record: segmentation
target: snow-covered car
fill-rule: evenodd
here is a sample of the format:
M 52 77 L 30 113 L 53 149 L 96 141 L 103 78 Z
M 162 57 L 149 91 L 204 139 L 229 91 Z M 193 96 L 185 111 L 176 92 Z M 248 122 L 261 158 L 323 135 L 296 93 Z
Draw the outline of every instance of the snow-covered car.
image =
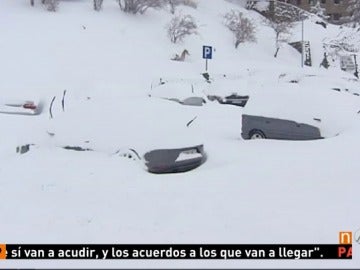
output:
M 101 96 L 96 96 L 80 98 L 69 93 L 67 100 L 67 110 L 63 111 L 58 101 L 54 106 L 53 118 L 49 122 L 46 131 L 48 135 L 45 142 L 67 150 L 80 152 L 101 153 L 123 157 L 129 160 L 137 160 L 146 171 L 157 173 L 168 173 L 189 171 L 201 165 L 205 160 L 205 155 L 201 132 L 198 133 L 196 128 L 191 125 L 196 119 L 198 108 L 194 107 L 185 108 L 159 99 L 148 99 L 138 100 L 125 98 L 120 100 L 105 98 Z M 148 113 L 137 113 L 136 108 L 140 105 L 146 109 Z M 38 145 L 45 144 L 41 141 L 32 143 Z M 107 104 L 101 107 L 97 104 Z
M 280 84 L 274 89 L 265 89 L 254 91 L 247 105 L 243 110 L 241 134 L 243 139 L 264 139 L 303 140 L 312 140 L 331 137 L 335 136 L 350 127 L 356 117 L 359 106 L 359 98 L 355 96 L 344 93 L 329 90 L 320 86 L 313 86 L 307 87 L 289 83 L 287 84 Z
M 203 145 L 195 145 L 197 146 L 174 149 L 161 149 L 153 150 L 148 152 L 144 154 L 145 164 L 147 167 L 149 172 L 156 173 L 173 173 L 184 172 L 189 171 L 198 167 L 205 162 L 206 157 Z
M 219 102 L 221 104 L 235 105 L 236 106 L 245 107 L 246 104 L 249 99 L 249 96 L 247 95 L 244 96 L 236 94 L 237 93 L 231 93 L 233 94 L 223 97 L 215 95 L 208 95 L 207 97 L 210 101 L 214 101 L 215 100 Z
M 154 82 L 149 96 L 159 98 L 176 102 L 183 105 L 196 106 L 201 106 L 206 103 L 206 99 L 210 101 L 216 101 L 221 104 L 226 104 L 244 107 L 249 99 L 249 95 L 243 93 L 247 93 L 244 87 L 243 80 L 239 80 L 238 78 L 229 78 L 221 76 L 216 76 L 210 81 L 204 81 L 204 79 L 184 79 L 162 80 L 158 82 Z
M 311 125 L 302 123 L 298 123 L 294 121 L 289 120 L 258 116 L 248 115 L 242 115 L 242 131 L 241 135 L 243 139 L 264 139 L 266 138 L 271 139 L 294 140 L 310 140 L 321 139 L 321 133 L 319 128 Z
M 207 87 L 207 83 L 200 79 L 185 79 L 183 80 L 179 79 L 177 80 L 162 80 L 153 84 L 151 91 L 149 94 L 150 97 L 163 99 L 176 102 L 183 105 L 194 106 L 203 106 L 206 102 L 204 93 L 204 89 Z
M 42 102 L 38 102 L 25 100 L 13 100 L 9 101 L 1 102 L 0 107 L 0 113 L 5 114 L 29 115 L 40 115 L 43 109 L 43 105 Z
M 249 87 L 247 83 L 247 79 L 245 79 L 245 76 L 237 75 L 228 75 L 222 74 L 224 75 L 212 75 L 212 80 L 208 83 L 206 89 L 203 91 L 206 93 L 208 101 L 216 101 L 221 104 L 229 105 L 233 105 L 243 107 L 246 105 L 250 97 L 249 94 L 250 94 Z

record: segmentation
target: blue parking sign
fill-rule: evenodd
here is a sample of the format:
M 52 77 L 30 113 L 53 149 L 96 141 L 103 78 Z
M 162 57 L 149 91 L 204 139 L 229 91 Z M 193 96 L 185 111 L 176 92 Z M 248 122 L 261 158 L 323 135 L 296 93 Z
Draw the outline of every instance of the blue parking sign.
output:
M 203 58 L 206 59 L 212 59 L 212 47 L 210 46 L 203 46 Z

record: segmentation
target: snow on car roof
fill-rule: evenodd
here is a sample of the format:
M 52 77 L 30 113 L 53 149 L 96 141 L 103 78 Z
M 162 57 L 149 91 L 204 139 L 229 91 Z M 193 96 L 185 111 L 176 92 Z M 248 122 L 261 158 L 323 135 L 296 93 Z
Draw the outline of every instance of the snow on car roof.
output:
M 215 95 L 223 97 L 228 96 L 235 93 L 235 94 L 244 95 L 248 95 L 249 93 L 248 79 L 242 78 L 234 78 L 224 77 L 222 78 L 218 78 L 214 79 L 208 87 L 206 91 L 207 96 L 208 95 Z
M 250 94 L 250 98 L 246 106 L 243 111 L 244 114 L 268 117 L 290 120 L 311 125 L 318 126 L 324 136 L 331 136 L 337 134 L 350 125 L 360 107 L 359 98 L 355 96 L 345 93 L 341 93 L 321 86 L 321 84 L 315 85 L 305 85 L 294 83 L 281 83 L 274 85 L 255 90 Z
M 202 97 L 204 94 L 204 90 L 207 86 L 205 81 L 200 79 L 194 80 L 188 79 L 190 80 L 166 80 L 156 83 L 152 88 L 149 95 L 153 97 L 166 98 L 170 99 L 171 98 L 175 98 L 181 100 L 190 97 L 195 97 L 193 96 Z
M 178 106 L 174 103 L 159 99 L 153 99 L 145 98 L 136 100 L 125 99 L 119 100 L 107 100 L 107 107 L 103 106 L 99 107 L 97 100 L 82 101 L 73 101 L 72 105 L 69 101 L 67 113 L 58 114 L 51 122 L 50 131 L 56 134 L 53 139 L 59 145 L 76 145 L 99 149 L 106 151 L 111 151 L 122 148 L 132 148 L 141 153 L 149 150 L 169 148 L 177 148 L 201 144 L 204 142 L 193 131 L 192 125 L 187 126 L 188 123 L 198 115 L 198 107 Z M 146 113 L 139 113 L 139 107 Z M 82 143 L 88 141 L 87 145 Z

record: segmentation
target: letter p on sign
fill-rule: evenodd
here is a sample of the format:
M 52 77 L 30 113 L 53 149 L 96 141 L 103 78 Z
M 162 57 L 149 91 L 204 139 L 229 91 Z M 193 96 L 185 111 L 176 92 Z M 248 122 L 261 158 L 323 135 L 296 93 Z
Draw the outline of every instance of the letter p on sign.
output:
M 210 46 L 203 46 L 203 59 L 212 59 L 212 47 Z

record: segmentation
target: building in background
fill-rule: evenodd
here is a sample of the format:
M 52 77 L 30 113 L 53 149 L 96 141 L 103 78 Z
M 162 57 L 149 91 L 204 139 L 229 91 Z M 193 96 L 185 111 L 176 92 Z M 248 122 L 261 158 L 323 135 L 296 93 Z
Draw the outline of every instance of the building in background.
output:
M 340 23 L 344 21 L 344 19 L 350 15 L 347 9 L 348 9 L 349 4 L 349 0 L 280 0 L 278 1 L 284 2 L 295 5 L 305 10 L 310 11 L 312 6 L 316 5 L 317 1 L 321 2 L 320 3 L 320 5 L 325 11 L 325 15 L 329 15 L 329 21 L 333 22 L 334 23 Z

